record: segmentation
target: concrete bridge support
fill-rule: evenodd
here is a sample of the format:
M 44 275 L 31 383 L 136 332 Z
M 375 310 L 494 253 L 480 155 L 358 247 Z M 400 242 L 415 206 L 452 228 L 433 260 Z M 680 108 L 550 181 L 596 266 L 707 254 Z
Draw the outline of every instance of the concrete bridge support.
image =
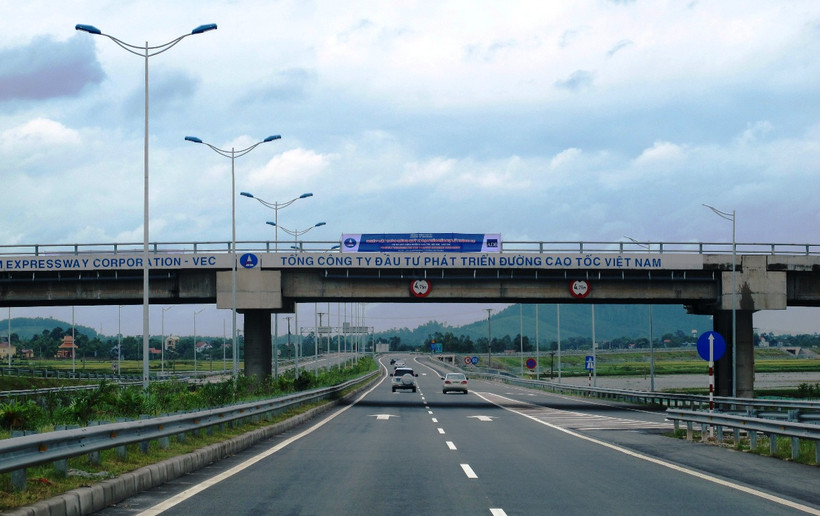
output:
M 247 377 L 256 376 L 259 380 L 271 376 L 272 349 L 271 336 L 271 310 L 257 309 L 243 311 L 245 335 L 244 346 L 244 372 Z
M 266 271 L 256 268 L 254 269 L 241 269 L 237 270 L 236 297 L 236 308 L 244 317 L 244 374 L 249 377 L 254 376 L 261 379 L 272 375 L 272 367 L 271 312 L 283 308 L 282 296 L 281 271 Z M 219 271 L 217 275 L 217 308 L 230 310 L 233 306 L 233 279 L 231 271 Z
M 715 362 L 715 395 L 733 397 L 733 385 L 732 364 L 734 359 L 737 363 L 737 397 L 754 398 L 754 364 L 753 311 L 741 310 L 736 310 L 737 348 L 737 356 L 733 358 L 732 353 L 732 310 L 723 310 L 717 312 L 713 318 L 713 329 L 725 337 L 727 350 L 724 357 Z

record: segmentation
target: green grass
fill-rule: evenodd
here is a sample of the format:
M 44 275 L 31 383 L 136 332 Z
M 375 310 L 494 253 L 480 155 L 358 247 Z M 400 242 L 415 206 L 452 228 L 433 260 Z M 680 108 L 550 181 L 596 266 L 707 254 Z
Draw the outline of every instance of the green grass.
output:
M 641 376 L 648 375 L 650 371 L 650 354 L 648 350 L 630 351 L 601 352 L 596 355 L 598 376 Z M 780 349 L 774 348 L 757 348 L 755 352 L 755 372 L 809 372 L 820 371 L 820 359 L 797 358 Z M 670 351 L 661 349 L 654 352 L 656 375 L 692 374 L 703 374 L 707 372 L 707 362 L 699 358 L 695 349 L 674 350 Z M 562 376 L 583 376 L 588 374 L 585 368 L 585 357 L 588 353 L 575 352 L 561 355 Z M 512 374 L 519 375 L 521 368 L 521 360 L 519 356 L 493 355 L 492 360 L 493 368 L 504 370 Z M 549 354 L 541 354 L 541 371 L 549 371 L 550 359 Z M 479 366 L 486 366 L 486 355 L 479 355 Z M 557 358 L 553 358 L 553 364 L 557 369 Z

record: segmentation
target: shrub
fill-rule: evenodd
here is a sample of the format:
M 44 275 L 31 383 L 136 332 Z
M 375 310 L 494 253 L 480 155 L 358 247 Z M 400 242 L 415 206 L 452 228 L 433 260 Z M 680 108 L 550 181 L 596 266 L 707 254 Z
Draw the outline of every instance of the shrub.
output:
M 0 405 L 0 428 L 7 430 L 35 430 L 47 421 L 44 413 L 40 407 L 32 400 L 27 400 L 23 402 L 13 401 Z

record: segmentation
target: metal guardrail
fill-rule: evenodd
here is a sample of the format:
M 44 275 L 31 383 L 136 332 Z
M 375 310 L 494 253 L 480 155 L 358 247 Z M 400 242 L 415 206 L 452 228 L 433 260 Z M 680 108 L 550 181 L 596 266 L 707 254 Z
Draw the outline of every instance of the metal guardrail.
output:
M 666 416 L 675 423 L 675 428 L 679 429 L 680 422 L 686 423 L 687 440 L 693 440 L 694 434 L 693 426 L 697 424 L 701 425 L 701 439 L 706 441 L 710 427 L 714 429 L 714 434 L 718 442 L 722 442 L 724 427 L 732 430 L 735 444 L 740 441 L 740 432 L 744 431 L 748 434 L 751 448 L 757 448 L 758 433 L 766 434 L 769 438 L 770 453 L 775 456 L 777 449 L 779 437 L 791 438 L 791 453 L 792 459 L 797 459 L 800 452 L 799 443 L 800 439 L 813 441 L 815 445 L 815 463 L 820 464 L 820 425 L 816 423 L 807 423 L 790 420 L 785 421 L 730 413 L 667 409 Z
M 172 436 L 197 431 L 218 425 L 256 418 L 275 413 L 310 402 L 334 397 L 344 390 L 356 384 L 373 378 L 381 374 L 381 370 L 377 370 L 360 377 L 332 387 L 317 389 L 274 399 L 231 405 L 219 408 L 138 420 L 27 435 L 0 440 L 0 473 L 12 472 L 13 482 L 25 484 L 25 469 L 42 464 L 114 448 L 123 448 L 127 445 L 139 443 L 145 451 L 151 440 L 166 440 Z
M 86 385 L 68 386 L 20 390 L 0 391 L 0 401 L 8 399 L 23 398 L 31 398 L 46 395 L 51 393 L 74 392 L 89 390 L 94 390 L 99 388 L 99 384 L 90 384 Z M 134 380 L 117 382 L 116 385 L 123 386 L 133 385 L 134 386 L 142 386 L 142 382 L 139 378 Z
M 593 396 L 606 399 L 618 399 L 632 403 L 657 404 L 668 407 L 665 412 L 667 419 L 673 421 L 676 430 L 685 422 L 689 441 L 693 439 L 693 425 L 701 424 L 702 439 L 706 439 L 711 426 L 718 441 L 722 441 L 724 428 L 732 429 L 734 442 L 739 442 L 741 430 L 748 433 L 751 447 L 756 449 L 758 433 L 766 434 L 769 438 L 771 455 L 776 453 L 778 437 L 790 438 L 792 459 L 799 457 L 799 440 L 807 440 L 815 442 L 815 462 L 820 464 L 820 401 L 806 400 L 776 400 L 745 398 L 715 397 L 714 401 L 717 411 L 709 412 L 709 396 L 576 386 L 553 382 L 530 380 L 498 374 L 474 373 L 468 374 L 523 387 L 583 396 Z M 679 406 L 690 407 L 686 409 L 675 408 Z
M 103 380 L 126 381 L 130 380 L 141 381 L 141 376 L 137 375 L 119 375 L 110 373 L 88 372 L 74 372 L 47 368 L 41 369 L 26 367 L 2 367 L 0 370 L 0 376 L 27 377 L 63 379 Z
M 648 248 L 657 253 L 694 254 L 732 254 L 733 246 L 732 242 L 672 242 L 650 241 L 642 242 L 602 241 L 502 241 L 501 252 L 552 254 L 559 253 L 579 254 L 596 253 L 646 253 Z M 0 245 L 0 256 L 45 256 L 54 254 L 113 253 L 143 253 L 143 242 L 103 243 L 68 244 L 62 243 L 40 244 L 10 244 Z M 736 242 L 733 247 L 738 254 L 753 255 L 820 255 L 820 244 L 802 243 L 757 243 Z M 231 252 L 231 241 L 149 242 L 149 252 L 211 253 L 216 252 Z M 274 252 L 291 253 L 293 241 L 236 241 L 236 252 L 248 252 L 269 253 Z M 299 252 L 341 252 L 339 241 L 299 241 Z

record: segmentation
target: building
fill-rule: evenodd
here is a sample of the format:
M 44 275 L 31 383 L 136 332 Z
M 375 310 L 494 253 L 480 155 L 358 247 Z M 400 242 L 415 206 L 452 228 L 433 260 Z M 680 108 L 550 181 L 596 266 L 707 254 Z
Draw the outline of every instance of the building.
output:
M 8 359 L 9 355 L 13 357 L 16 353 L 16 346 L 12 346 L 7 340 L 3 340 L 5 341 L 0 342 L 0 359 Z
M 165 338 L 165 343 L 164 348 L 167 350 L 175 350 L 176 347 L 179 341 L 179 337 L 177 336 L 169 336 Z
M 76 356 L 76 351 L 77 347 L 74 341 L 74 337 L 67 335 L 63 337 L 63 341 L 58 348 L 56 358 L 68 359 L 72 358 Z

